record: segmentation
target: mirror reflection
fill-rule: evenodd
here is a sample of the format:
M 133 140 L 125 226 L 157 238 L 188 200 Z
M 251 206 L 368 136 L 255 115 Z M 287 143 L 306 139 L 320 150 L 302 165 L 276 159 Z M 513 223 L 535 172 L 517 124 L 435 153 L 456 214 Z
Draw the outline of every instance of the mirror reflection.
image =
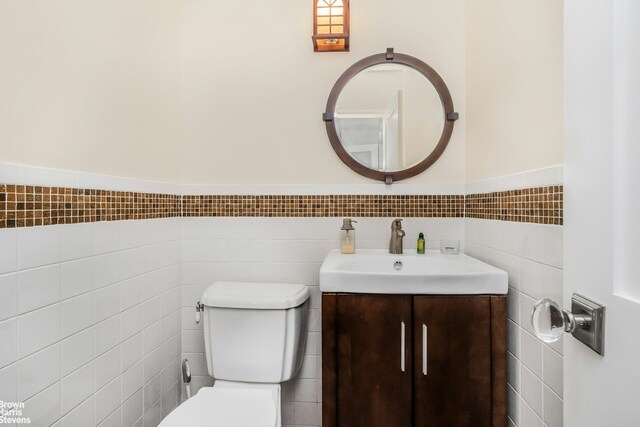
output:
M 438 143 L 442 134 L 445 121 L 445 115 L 441 100 L 436 89 L 424 75 L 410 67 L 400 64 L 378 64 L 361 71 L 348 82 L 339 95 L 336 105 L 334 119 L 337 134 L 342 145 L 349 155 L 361 164 L 371 169 L 387 172 L 400 171 L 416 165 L 428 157 Z

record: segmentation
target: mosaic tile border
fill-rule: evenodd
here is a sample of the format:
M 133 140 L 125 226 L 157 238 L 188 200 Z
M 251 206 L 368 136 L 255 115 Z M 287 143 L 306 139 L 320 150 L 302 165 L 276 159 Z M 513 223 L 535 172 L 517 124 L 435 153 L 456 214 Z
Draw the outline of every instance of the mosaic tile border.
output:
M 67 224 L 88 222 L 159 218 L 181 216 L 181 196 L 177 195 L 67 188 L 17 185 L 0 185 L 0 228 L 26 227 L 44 225 Z
M 153 218 L 231 216 L 242 217 L 418 217 L 460 218 L 464 217 L 534 223 L 563 225 L 563 186 L 553 186 L 469 195 L 184 195 L 36 186 L 12 185 L 0 185 L 0 228 L 8 228 L 104 221 L 148 219 Z
M 362 217 L 464 217 L 464 195 L 298 195 L 260 195 L 252 196 L 238 195 L 224 196 L 212 195 L 194 196 L 182 196 L 182 216 L 240 216 L 263 217 L 343 217 L 347 216 Z
M 563 186 L 548 186 L 542 187 L 477 194 L 465 195 L 465 217 L 505 221 L 563 225 Z

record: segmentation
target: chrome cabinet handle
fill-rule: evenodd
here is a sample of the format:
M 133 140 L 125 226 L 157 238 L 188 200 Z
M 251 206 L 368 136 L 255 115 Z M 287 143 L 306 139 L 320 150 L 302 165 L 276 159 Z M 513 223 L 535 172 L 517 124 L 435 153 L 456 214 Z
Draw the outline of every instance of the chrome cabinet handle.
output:
M 405 338 L 405 323 L 401 321 L 401 371 L 405 373 L 405 346 L 406 345 Z
M 422 369 L 423 375 L 427 376 L 427 341 L 428 331 L 427 327 L 424 323 L 422 326 Z

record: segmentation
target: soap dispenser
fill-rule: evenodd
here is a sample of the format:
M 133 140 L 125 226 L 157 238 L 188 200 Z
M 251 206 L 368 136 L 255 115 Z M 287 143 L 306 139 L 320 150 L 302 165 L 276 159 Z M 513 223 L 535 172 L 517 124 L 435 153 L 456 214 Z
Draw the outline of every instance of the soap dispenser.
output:
M 341 254 L 355 254 L 355 230 L 352 224 L 358 222 L 348 218 L 343 219 L 343 224 L 341 228 Z

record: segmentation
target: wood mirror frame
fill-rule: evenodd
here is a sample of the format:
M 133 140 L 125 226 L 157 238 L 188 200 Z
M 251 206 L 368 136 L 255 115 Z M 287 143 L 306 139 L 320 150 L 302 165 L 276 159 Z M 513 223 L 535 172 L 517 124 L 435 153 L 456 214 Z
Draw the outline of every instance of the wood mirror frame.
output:
M 434 164 L 443 153 L 451 137 L 454 123 L 460 117 L 455 111 L 450 93 L 444 81 L 434 69 L 424 62 L 410 55 L 395 53 L 392 48 L 388 48 L 386 53 L 378 54 L 367 57 L 355 63 L 346 70 L 335 83 L 330 93 L 323 118 L 331 145 L 342 161 L 353 170 L 363 176 L 391 184 L 392 182 L 416 176 Z M 442 133 L 437 144 L 431 153 L 423 160 L 411 167 L 397 171 L 381 171 L 370 168 L 360 163 L 345 150 L 338 136 L 334 119 L 336 103 L 343 89 L 354 76 L 370 67 L 381 64 L 393 64 L 393 63 L 407 66 L 417 71 L 429 80 L 436 90 L 440 98 L 444 112 L 444 123 Z

